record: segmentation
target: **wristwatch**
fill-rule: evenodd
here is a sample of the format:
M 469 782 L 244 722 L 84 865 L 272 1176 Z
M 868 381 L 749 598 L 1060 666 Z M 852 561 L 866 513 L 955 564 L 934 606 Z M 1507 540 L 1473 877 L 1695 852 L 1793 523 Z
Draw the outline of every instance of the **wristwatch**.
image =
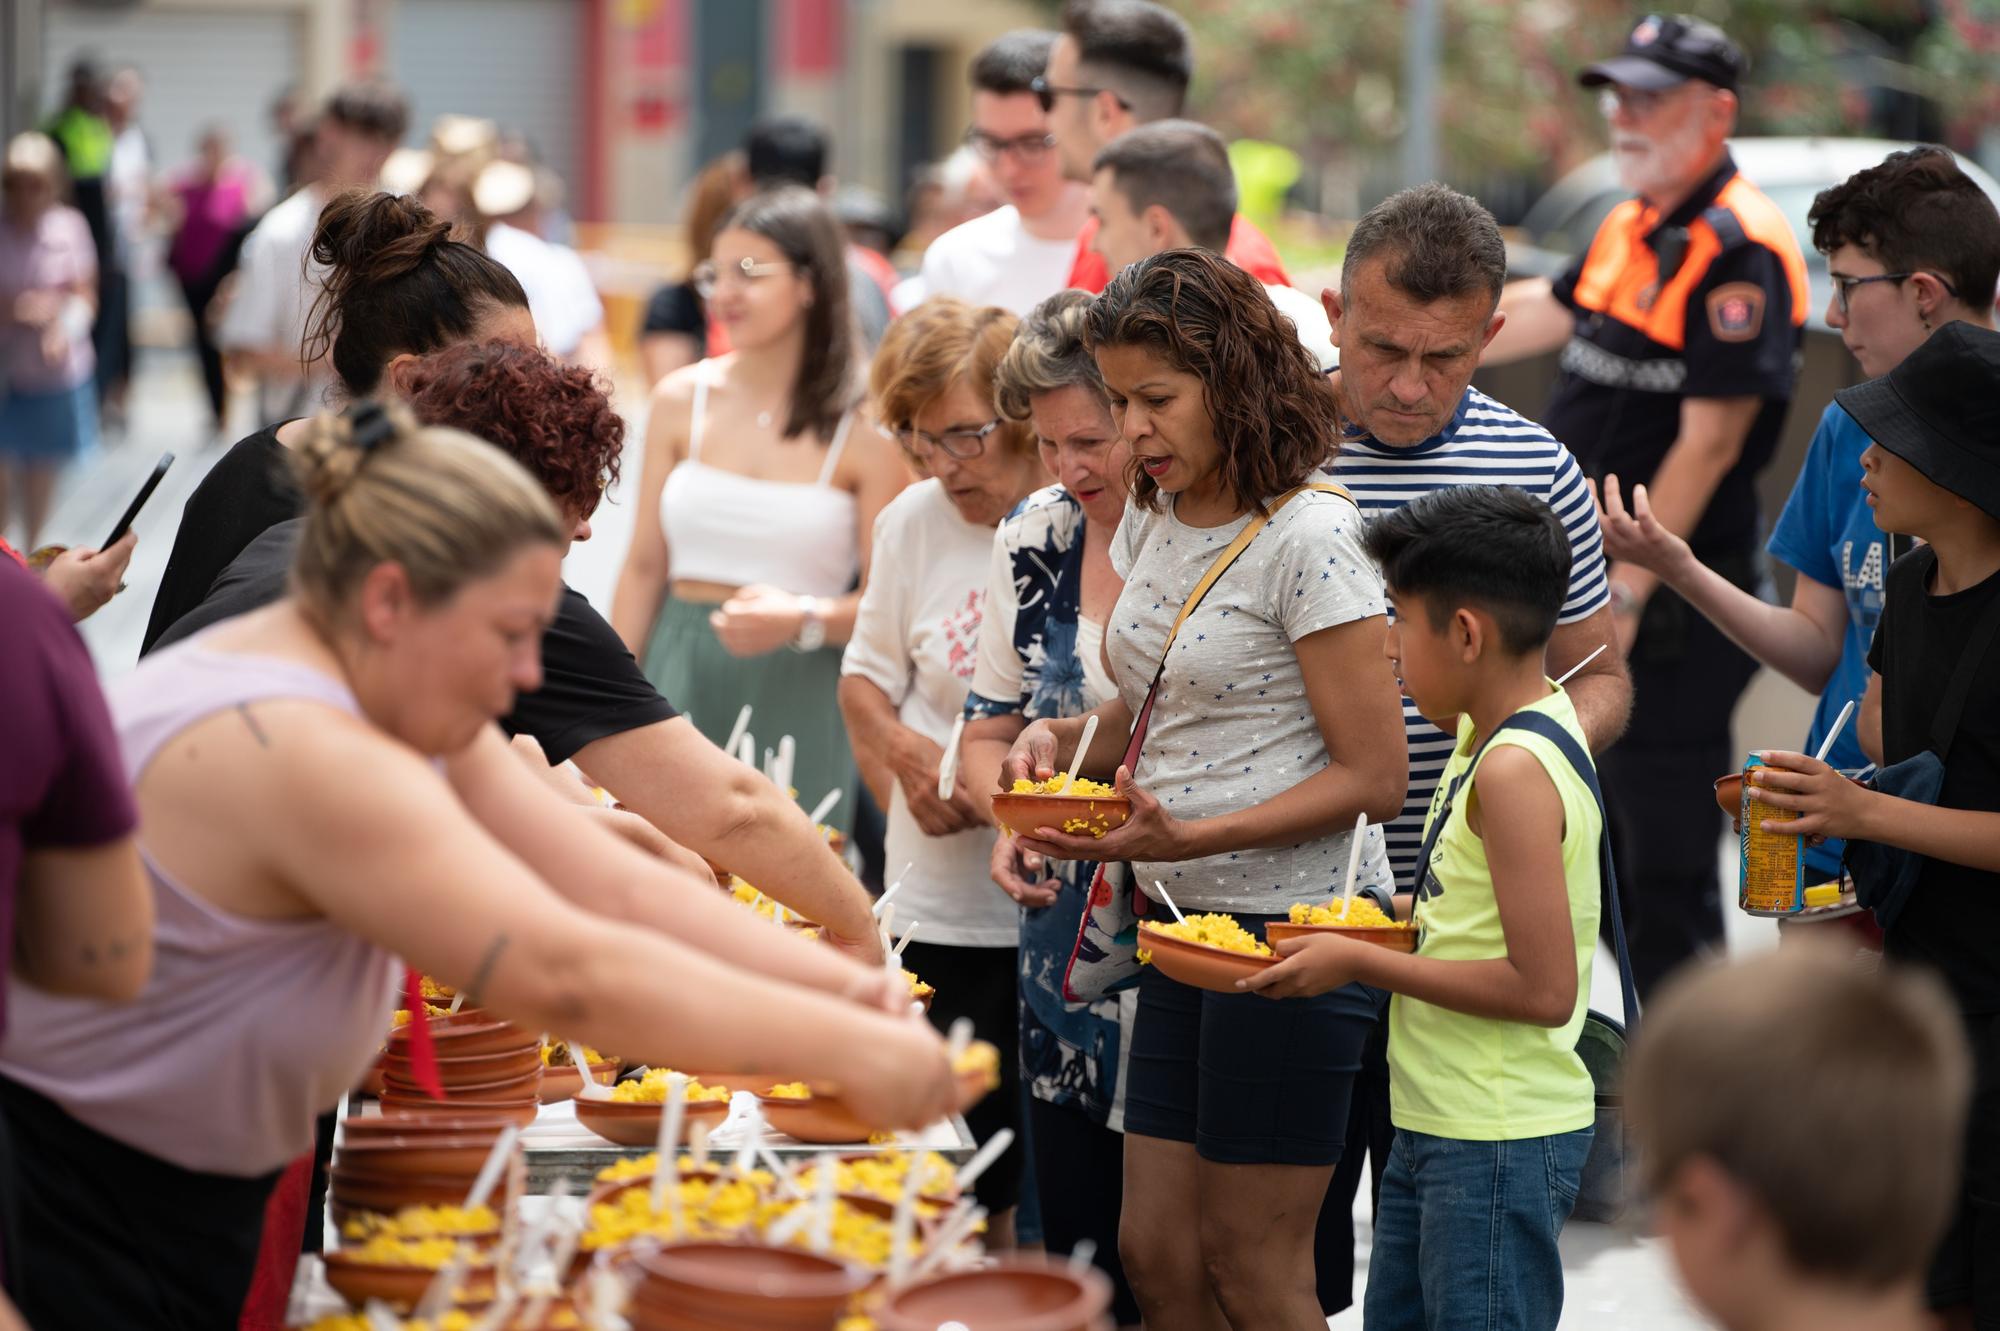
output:
M 802 617 L 799 628 L 790 645 L 796 651 L 804 653 L 818 650 L 826 644 L 827 630 L 822 614 L 820 597 L 802 596 L 799 600 Z

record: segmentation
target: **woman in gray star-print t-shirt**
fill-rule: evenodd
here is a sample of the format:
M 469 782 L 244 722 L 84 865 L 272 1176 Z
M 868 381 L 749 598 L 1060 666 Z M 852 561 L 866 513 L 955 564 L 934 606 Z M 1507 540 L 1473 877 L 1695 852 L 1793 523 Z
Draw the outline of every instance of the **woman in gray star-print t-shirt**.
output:
M 1178 819 L 1211 817 L 1263 802 L 1328 767 L 1328 748 L 1311 707 L 1294 643 L 1312 633 L 1386 613 L 1381 576 L 1358 545 L 1362 520 L 1353 504 L 1338 495 L 1309 491 L 1291 500 L 1250 543 L 1189 617 L 1176 639 L 1133 779 Z M 1180 605 L 1249 518 L 1248 513 L 1215 527 L 1190 527 L 1176 518 L 1171 495 L 1161 513 L 1130 504 L 1111 546 L 1112 563 L 1126 582 L 1107 631 L 1107 650 L 1125 704 L 1137 713 Z M 1288 846 L 1240 849 L 1180 862 L 1135 861 L 1134 870 L 1143 885 L 1160 879 L 1182 910 L 1283 912 L 1295 901 L 1323 901 L 1342 890 L 1353 834 L 1350 827 Z M 1381 828 L 1371 824 L 1366 833 L 1357 887 L 1391 886 Z
M 1226 910 L 1255 936 L 1294 902 L 1325 900 L 1341 887 L 1357 812 L 1381 821 L 1398 813 L 1407 788 L 1407 752 L 1398 691 L 1385 654 L 1386 614 L 1381 578 L 1357 545 L 1361 518 L 1343 495 L 1299 489 L 1335 451 L 1339 432 L 1330 390 L 1258 282 L 1213 252 L 1172 249 L 1124 269 L 1090 307 L 1088 341 L 1138 473 L 1110 557 L 1125 582 L 1104 639 L 1119 695 L 1102 705 L 1083 773 L 1103 780 L 1116 772 L 1177 615 L 1196 585 L 1257 511 L 1272 515 L 1180 628 L 1167 660 L 1136 770 L 1118 778 L 1132 805 L 1128 822 L 1095 841 L 1040 828 L 1015 844 L 1058 858 L 1129 860 L 1148 893 L 1157 878 L 1184 910 Z M 1344 1141 L 1355 1073 L 1375 1020 L 1375 994 L 1354 983 L 1314 997 L 1281 1000 L 1196 989 L 1142 966 L 1125 1083 L 1125 1166 L 1120 1248 L 1146 1323 L 1253 1326 L 1316 1326 L 1324 1316 L 1315 1297 L 1315 1224 Z M 1065 769 L 1082 739 L 1083 718 L 1035 720 L 1007 757 L 1003 781 Z M 1366 879 L 1389 883 L 1383 840 L 1373 827 L 1364 842 Z

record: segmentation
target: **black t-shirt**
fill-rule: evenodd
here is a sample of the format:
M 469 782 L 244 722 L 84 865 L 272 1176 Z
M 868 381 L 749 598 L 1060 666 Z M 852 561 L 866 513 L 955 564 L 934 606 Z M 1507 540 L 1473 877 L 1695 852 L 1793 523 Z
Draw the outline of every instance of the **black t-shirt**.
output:
M 565 585 L 555 618 L 542 641 L 543 684 L 536 692 L 520 695 L 512 712 L 500 721 L 509 734 L 528 734 L 537 740 L 552 764 L 565 761 L 596 740 L 676 717 L 678 711 L 654 688 L 614 630 L 581 594 Z M 284 595 L 302 518 L 292 518 L 257 536 L 215 581 L 208 597 L 161 633 L 154 646 L 162 649 L 215 623 L 274 602 Z
M 1960 592 L 1941 596 L 1928 593 L 1936 552 L 1925 546 L 1897 560 L 1887 573 L 1884 604 L 1869 655 L 1869 666 L 1882 676 L 1884 758 L 1891 765 L 1933 747 L 1932 727 L 1954 672 L 1981 617 L 2000 597 L 2000 573 Z M 1885 938 L 1889 954 L 1940 969 L 1964 1011 L 1980 1013 L 2000 1012 L 2000 874 L 1926 858 L 1907 905 Z M 1939 807 L 2000 812 L 2000 641 L 1995 642 L 1978 668 L 1946 762 Z
M 225 568 L 263 532 L 300 514 L 303 499 L 291 475 L 288 451 L 278 440 L 276 424 L 242 439 L 215 463 L 187 500 L 140 648 L 141 657 L 156 649 L 166 631 L 202 603 Z
M 646 334 L 665 333 L 683 334 L 693 337 L 699 346 L 706 346 L 707 322 L 703 303 L 691 283 L 684 281 L 662 285 L 648 299 L 641 331 Z
M 1617 474 L 1629 495 L 1633 484 L 1649 482 L 1679 433 L 1684 398 L 1763 397 L 1736 464 L 1723 477 L 1689 540 L 1697 555 L 1713 558 L 1755 550 L 1760 535 L 1754 478 L 1773 456 L 1795 385 L 1802 337 L 1785 260 L 1772 246 L 1797 247 L 1788 226 L 1767 201 L 1740 179 L 1728 159 L 1676 212 L 1661 218 L 1634 201 L 1612 211 L 1587 252 L 1554 282 L 1553 294 L 1576 314 L 1575 329 L 1541 423 L 1573 452 L 1590 478 Z

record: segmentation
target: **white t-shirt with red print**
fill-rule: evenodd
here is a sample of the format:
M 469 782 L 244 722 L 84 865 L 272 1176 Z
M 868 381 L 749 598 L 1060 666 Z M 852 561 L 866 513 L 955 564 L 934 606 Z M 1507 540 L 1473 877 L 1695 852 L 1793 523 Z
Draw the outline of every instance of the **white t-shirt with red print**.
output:
M 897 708 L 901 723 L 943 745 L 963 709 L 974 672 L 995 529 L 962 519 L 936 479 L 910 486 L 882 510 L 875 523 L 869 577 L 842 664 L 842 675 L 859 676 L 880 687 Z M 898 785 L 886 814 L 885 859 L 889 876 L 912 864 L 895 903 L 899 930 L 920 920 L 919 941 L 969 947 L 1016 947 L 1018 908 L 989 878 L 989 861 L 996 832 L 988 826 L 930 838 L 917 826 Z

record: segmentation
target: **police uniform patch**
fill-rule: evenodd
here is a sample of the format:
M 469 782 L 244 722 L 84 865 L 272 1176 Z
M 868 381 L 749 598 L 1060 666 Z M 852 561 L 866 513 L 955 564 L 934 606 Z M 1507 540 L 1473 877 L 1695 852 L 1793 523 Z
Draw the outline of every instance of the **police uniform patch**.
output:
M 1755 283 L 1735 282 L 1721 285 L 1707 295 L 1706 304 L 1711 331 L 1718 340 L 1728 342 L 1746 342 L 1754 340 L 1760 333 L 1766 306 L 1766 292 Z

